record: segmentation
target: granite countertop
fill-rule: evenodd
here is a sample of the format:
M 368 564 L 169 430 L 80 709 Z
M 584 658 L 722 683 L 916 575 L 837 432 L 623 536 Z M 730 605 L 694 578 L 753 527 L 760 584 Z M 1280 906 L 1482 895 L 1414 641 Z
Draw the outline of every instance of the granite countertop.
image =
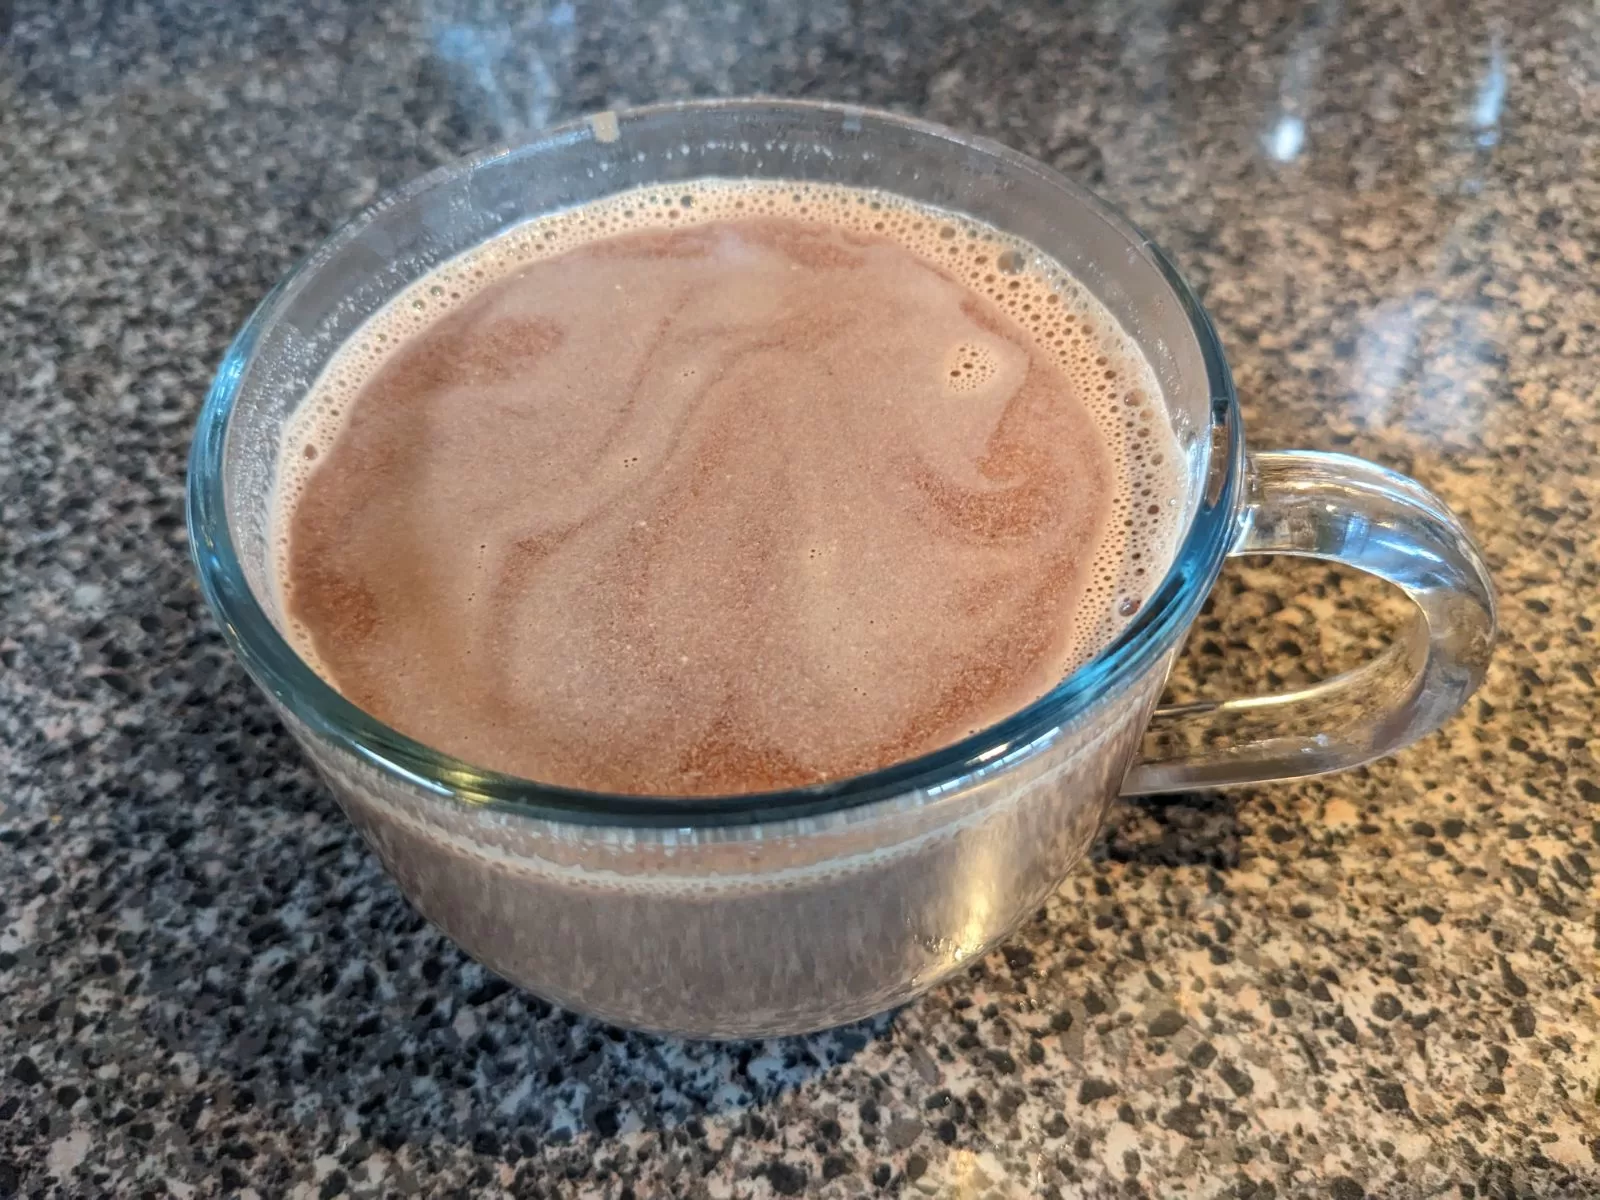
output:
M 1213 2 L 1058 6 L 1049 2 L 685 5 L 421 0 L 382 9 L 338 0 L 137 0 L 116 4 L 0 4 L 0 1196 L 972 1197 L 1572 1197 L 1600 1195 L 1600 770 L 1593 753 L 1600 584 L 1595 438 L 1600 407 L 1600 19 L 1591 3 Z M 833 97 L 898 108 L 996 137 L 1062 168 L 1118 203 L 1170 250 L 1204 296 L 1230 351 L 1254 445 L 1342 448 L 1416 474 L 1477 531 L 1502 593 L 1503 636 L 1487 685 L 1458 720 L 1397 758 L 1331 778 L 1122 807 L 1087 862 L 1008 946 L 897 1015 L 822 1035 L 752 1044 L 688 1044 L 598 1027 L 489 978 L 409 910 L 226 650 L 191 580 L 181 507 L 187 438 L 226 341 L 270 284 L 346 215 L 437 162 L 568 115 L 657 98 L 753 92 Z M 1358 661 L 1380 643 L 1394 598 L 1351 572 L 1257 560 L 1230 567 L 1173 683 L 1179 695 L 1291 686 Z

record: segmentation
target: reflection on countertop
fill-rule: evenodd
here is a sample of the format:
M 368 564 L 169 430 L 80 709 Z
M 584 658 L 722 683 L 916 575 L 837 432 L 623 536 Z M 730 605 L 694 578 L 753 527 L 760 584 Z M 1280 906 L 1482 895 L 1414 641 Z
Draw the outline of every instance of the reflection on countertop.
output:
M 1212 2 L 738 5 L 432 0 L 389 6 L 139 0 L 123 5 L 0 5 L 0 663 L 0 1195 L 1025 1196 L 1586 1196 L 1600 1193 L 1600 774 L 1593 753 L 1600 583 L 1595 470 L 1600 395 L 1600 20 L 1593 5 Z M 824 97 L 887 106 L 995 137 L 1061 168 L 1121 206 L 1170 251 L 1202 293 L 1228 347 L 1255 445 L 1343 448 L 1417 475 L 1476 530 L 1502 591 L 1503 640 L 1487 686 L 1462 717 L 1398 758 L 1334 778 L 1124 807 L 1083 867 L 1013 940 L 919 1003 L 867 1025 L 783 1042 L 713 1047 L 625 1034 L 562 1013 L 487 976 L 407 909 L 223 647 L 192 585 L 180 509 L 187 438 L 210 372 L 252 304 L 339 220 L 436 163 L 589 110 L 674 97 L 746 93 Z M 1229 570 L 1174 679 L 1175 695 L 1223 695 L 1298 685 L 1359 660 L 1380 644 L 1395 600 L 1364 579 L 1318 566 L 1250 561 Z

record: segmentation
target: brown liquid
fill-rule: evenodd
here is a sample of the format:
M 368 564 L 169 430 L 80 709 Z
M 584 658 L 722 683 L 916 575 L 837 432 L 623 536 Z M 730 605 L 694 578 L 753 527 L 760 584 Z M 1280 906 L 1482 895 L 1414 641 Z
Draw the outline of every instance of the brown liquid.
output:
M 1108 337 L 997 244 L 925 210 L 901 210 L 882 231 L 866 209 L 832 221 L 782 203 L 732 210 L 713 218 L 629 220 L 561 235 L 573 244 L 484 283 L 465 267 L 439 274 L 408 328 L 368 334 L 369 376 L 285 452 L 300 455 L 280 522 L 287 543 L 279 579 L 290 618 L 318 668 L 354 703 L 417 740 L 484 766 L 554 784 L 613 792 L 691 795 L 761 791 L 860 773 L 935 749 L 1026 706 L 1097 649 L 1163 566 L 1177 516 L 1172 436 L 1145 398 L 1148 368 L 1104 354 Z

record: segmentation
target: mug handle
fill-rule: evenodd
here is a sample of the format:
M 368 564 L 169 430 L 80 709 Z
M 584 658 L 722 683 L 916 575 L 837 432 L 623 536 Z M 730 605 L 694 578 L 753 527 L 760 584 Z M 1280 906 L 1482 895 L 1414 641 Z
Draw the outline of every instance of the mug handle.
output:
M 1247 469 L 1247 494 L 1232 555 L 1287 554 L 1334 562 L 1370 573 L 1403 589 L 1418 610 L 1392 643 L 1371 661 L 1313 686 L 1279 695 L 1157 708 L 1145 740 L 1143 757 L 1131 768 L 1122 787 L 1123 795 L 1145 795 L 1309 776 L 1349 768 L 1395 752 L 1436 729 L 1460 708 L 1484 678 L 1497 623 L 1491 578 L 1467 531 L 1439 499 L 1413 480 L 1361 459 L 1334 453 L 1292 451 L 1252 454 Z

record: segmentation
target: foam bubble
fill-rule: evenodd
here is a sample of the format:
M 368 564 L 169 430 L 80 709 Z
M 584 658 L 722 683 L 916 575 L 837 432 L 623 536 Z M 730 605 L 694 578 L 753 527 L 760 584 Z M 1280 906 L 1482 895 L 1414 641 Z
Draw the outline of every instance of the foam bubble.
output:
M 954 346 L 947 358 L 945 375 L 948 387 L 957 392 L 972 392 L 980 390 L 993 380 L 999 369 L 999 361 L 991 347 L 969 342 Z

